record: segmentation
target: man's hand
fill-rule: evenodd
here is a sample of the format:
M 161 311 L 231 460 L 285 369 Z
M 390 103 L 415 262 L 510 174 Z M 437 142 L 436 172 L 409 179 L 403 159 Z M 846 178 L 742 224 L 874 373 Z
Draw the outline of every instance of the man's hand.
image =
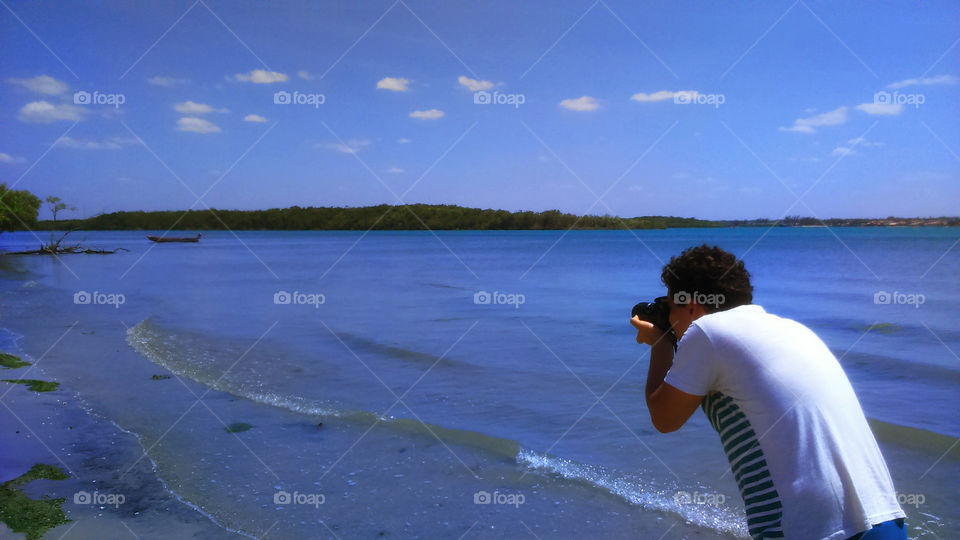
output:
M 658 328 L 649 322 L 641 320 L 638 316 L 633 316 L 630 321 L 630 324 L 636 328 L 638 332 L 636 340 L 638 344 L 647 344 L 652 346 L 660 340 L 663 336 L 663 331 Z

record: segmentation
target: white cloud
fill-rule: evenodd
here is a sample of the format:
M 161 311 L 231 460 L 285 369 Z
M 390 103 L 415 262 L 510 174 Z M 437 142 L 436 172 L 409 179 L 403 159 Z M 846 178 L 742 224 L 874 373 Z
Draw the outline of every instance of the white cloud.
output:
M 401 138 L 397 140 L 397 143 L 402 144 L 406 144 L 411 142 L 409 139 L 405 138 Z
M 459 84 L 474 92 L 487 90 L 493 87 L 494 85 L 491 81 L 471 79 L 465 76 L 460 76 L 458 79 Z
M 845 123 L 847 119 L 847 106 L 841 106 L 834 110 L 809 117 L 796 119 L 794 125 L 790 127 L 780 127 L 779 130 L 806 133 L 814 133 L 817 127 L 836 125 Z
M 304 70 L 299 70 L 297 73 L 298 77 L 305 80 L 312 80 L 314 77 L 308 71 Z
M 587 96 L 581 96 L 583 97 L 567 99 L 560 102 L 560 106 L 569 110 L 584 112 L 597 110 L 599 108 L 599 104 L 595 98 Z
M 397 167 L 392 167 L 384 172 L 387 172 L 385 173 L 396 174 L 403 173 L 405 171 L 401 168 Z
M 942 75 L 934 77 L 914 78 L 895 82 L 887 85 L 887 88 L 896 89 L 910 86 L 933 85 L 943 84 L 954 85 L 960 81 L 957 77 L 950 75 Z
M 27 79 L 13 78 L 7 79 L 11 83 L 16 84 L 34 92 L 47 95 L 59 95 L 67 92 L 69 88 L 67 84 L 63 82 L 46 75 L 41 75 L 36 77 Z
M 288 81 L 289 78 L 286 74 L 278 72 L 264 70 L 262 69 L 255 69 L 248 73 L 241 73 L 234 75 L 234 80 L 242 82 L 249 82 L 261 84 L 268 84 Z
M 227 112 L 227 109 L 215 109 L 211 106 L 206 104 L 189 101 L 175 104 L 173 109 L 183 114 L 191 115 L 206 114 L 212 112 Z
M 355 154 L 360 151 L 360 149 L 371 144 L 371 142 L 367 139 L 351 139 L 345 142 L 338 142 L 324 143 L 318 146 L 344 153 L 351 154 Z
M 250 114 L 245 116 L 243 120 L 247 122 L 265 123 L 268 121 L 265 117 L 255 114 Z
M 871 115 L 883 115 L 885 116 L 898 115 L 902 112 L 903 106 L 899 103 L 886 103 L 868 102 L 856 106 L 856 109 Z
M 55 105 L 45 101 L 37 101 L 28 103 L 21 108 L 17 117 L 23 122 L 40 123 L 49 123 L 57 121 L 78 121 L 84 118 L 85 112 L 81 107 L 66 103 Z
M 139 143 L 136 139 L 127 137 L 114 137 L 103 140 L 77 139 L 67 136 L 59 138 L 56 142 L 57 146 L 74 149 L 87 150 L 115 150 L 127 145 Z
M 446 114 L 442 111 L 437 109 L 431 109 L 429 110 L 423 110 L 415 111 L 411 112 L 409 116 L 413 118 L 431 120 L 442 118 Z
M 407 91 L 409 82 L 408 79 L 403 78 L 385 77 L 377 82 L 376 88 L 401 92 Z
M 864 137 L 857 137 L 855 138 L 848 139 L 845 145 L 838 146 L 832 150 L 831 155 L 838 156 L 850 154 L 854 154 L 854 148 L 867 148 L 884 146 L 884 143 L 880 142 L 867 141 Z
M 221 130 L 218 126 L 207 120 L 195 117 L 182 117 L 177 122 L 177 130 L 203 134 L 220 132 Z
M 879 147 L 884 146 L 884 143 L 880 142 L 867 141 L 864 137 L 857 137 L 848 140 L 847 144 L 854 146 L 865 147 Z
M 176 87 L 174 86 L 189 84 L 191 80 L 165 76 L 156 76 L 151 78 L 147 79 L 148 83 L 153 85 L 167 87 Z
M 6 153 L 0 152 L 0 163 L 10 163 L 12 164 L 17 163 L 21 163 L 25 162 L 25 158 L 18 156 L 12 156 Z
M 637 93 L 631 96 L 632 100 L 644 103 L 645 102 L 657 102 L 667 100 L 671 100 L 679 96 L 688 96 L 694 99 L 700 92 L 693 90 L 686 90 L 672 91 L 662 90 L 650 94 L 644 93 Z

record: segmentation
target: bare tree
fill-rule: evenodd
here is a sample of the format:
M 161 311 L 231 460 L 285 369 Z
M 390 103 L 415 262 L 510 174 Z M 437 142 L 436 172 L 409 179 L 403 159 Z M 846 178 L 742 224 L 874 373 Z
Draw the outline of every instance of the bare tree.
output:
M 76 208 L 63 202 L 60 197 L 54 196 L 47 196 L 45 200 L 48 204 L 48 208 L 52 214 L 53 220 L 53 225 L 51 229 L 50 243 L 49 248 L 53 253 L 56 253 L 60 244 L 71 231 L 65 232 L 55 243 L 53 238 L 56 228 L 57 216 L 59 212 L 66 210 L 75 211 Z

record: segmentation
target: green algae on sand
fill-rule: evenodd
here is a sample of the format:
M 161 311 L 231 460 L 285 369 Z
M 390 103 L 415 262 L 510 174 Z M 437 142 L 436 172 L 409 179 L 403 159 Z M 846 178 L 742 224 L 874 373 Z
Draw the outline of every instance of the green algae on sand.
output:
M 13 369 L 28 366 L 30 365 L 30 362 L 23 361 L 19 357 L 6 353 L 0 353 L 0 366 L 9 369 Z
M 53 499 L 46 497 L 39 499 L 30 499 L 20 488 L 24 485 L 37 479 L 63 480 L 70 476 L 57 466 L 41 464 L 35 464 L 29 471 L 18 477 L 0 485 L 0 520 L 14 532 L 26 534 L 27 540 L 37 540 L 49 529 L 69 522 L 60 506 L 65 502 L 64 498 Z
M 16 384 L 23 384 L 27 385 L 29 390 L 40 392 L 48 392 L 56 390 L 60 386 L 58 382 L 45 381 L 32 379 L 0 379 L 0 381 Z

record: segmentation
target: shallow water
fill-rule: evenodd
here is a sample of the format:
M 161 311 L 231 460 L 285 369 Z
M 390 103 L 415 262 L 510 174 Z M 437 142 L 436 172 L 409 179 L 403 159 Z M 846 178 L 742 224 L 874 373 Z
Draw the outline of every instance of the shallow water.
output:
M 680 432 L 663 436 L 652 429 L 642 398 L 648 351 L 636 345 L 626 319 L 632 303 L 661 294 L 660 267 L 671 255 L 700 242 L 716 243 L 743 257 L 754 278 L 756 304 L 811 326 L 838 355 L 875 427 L 899 490 L 905 503 L 917 536 L 957 528 L 960 518 L 951 502 L 960 466 L 958 404 L 960 330 L 957 326 L 960 277 L 956 228 L 921 229 L 762 229 L 540 232 L 408 232 L 208 232 L 199 244 L 152 245 L 136 232 L 79 233 L 88 245 L 132 250 L 114 255 L 4 258 L 1 324 L 24 336 L 17 345 L 94 412 L 135 434 L 169 489 L 231 529 L 271 537 L 462 536 L 598 536 L 731 537 L 744 534 L 741 504 L 717 438 L 699 412 Z M 4 233 L 0 247 L 14 250 L 37 242 L 26 233 Z M 321 504 L 284 504 L 273 499 L 282 491 Z M 239 421 L 253 428 L 231 435 L 223 426 Z M 899 293 L 890 304 L 874 303 L 877 292 Z M 497 294 L 492 304 L 474 303 L 480 291 Z M 75 303 L 74 294 L 91 292 L 94 304 Z M 485 491 L 499 504 L 474 504 Z M 171 374 L 173 379 L 153 381 L 152 374 Z

